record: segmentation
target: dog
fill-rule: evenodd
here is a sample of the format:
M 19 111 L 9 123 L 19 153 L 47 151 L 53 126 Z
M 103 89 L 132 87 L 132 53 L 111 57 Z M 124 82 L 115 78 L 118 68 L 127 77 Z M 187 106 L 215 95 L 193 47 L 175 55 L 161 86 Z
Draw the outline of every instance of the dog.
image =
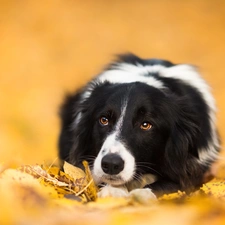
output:
M 220 143 L 216 125 L 216 108 L 214 99 L 211 93 L 210 88 L 200 75 L 196 67 L 188 64 L 174 64 L 170 61 L 157 59 L 143 59 L 131 53 L 121 55 L 85 86 L 74 93 L 67 96 L 60 110 L 61 126 L 61 131 L 59 139 L 59 158 L 81 168 L 83 159 L 89 162 L 94 180 L 97 185 L 104 185 L 99 196 L 126 196 L 130 191 L 143 190 L 144 195 L 159 196 L 180 190 L 189 193 L 199 188 L 203 184 L 205 174 L 209 172 L 213 163 L 218 159 Z

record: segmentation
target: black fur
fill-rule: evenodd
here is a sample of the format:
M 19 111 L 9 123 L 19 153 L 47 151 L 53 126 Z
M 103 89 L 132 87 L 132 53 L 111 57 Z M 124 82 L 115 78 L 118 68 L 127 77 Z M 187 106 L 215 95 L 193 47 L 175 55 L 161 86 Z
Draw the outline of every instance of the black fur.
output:
M 214 147 L 215 152 L 219 151 L 217 143 L 213 143 L 212 133 L 215 128 L 210 126 L 210 107 L 197 89 L 179 79 L 162 77 L 157 72 L 145 74 L 146 77 L 153 77 L 164 84 L 165 89 L 159 89 L 141 82 L 125 83 L 98 82 L 98 78 L 74 94 L 68 96 L 61 108 L 61 132 L 59 142 L 59 155 L 62 160 L 65 160 L 77 166 L 82 167 L 82 161 L 87 160 L 93 167 L 93 162 L 100 150 L 103 143 L 107 136 L 112 132 L 117 121 L 121 113 L 120 109 L 125 95 L 129 98 L 127 111 L 120 134 L 120 139 L 124 141 L 128 149 L 135 159 L 136 165 L 136 172 L 135 177 L 145 174 L 153 174 L 157 176 L 158 180 L 151 184 L 146 185 L 146 188 L 150 188 L 158 195 L 173 192 L 178 190 L 190 192 L 194 190 L 202 185 L 204 175 L 216 158 L 209 158 L 204 162 L 199 163 L 199 154 L 202 149 L 207 149 L 209 145 Z M 144 65 L 162 65 L 166 67 L 171 67 L 175 65 L 170 62 L 156 59 L 144 60 L 132 54 L 120 56 L 119 60 L 111 64 L 106 70 L 113 70 L 118 63 L 124 62 L 134 65 L 139 64 Z M 150 121 L 153 128 L 146 133 L 139 129 L 139 124 L 144 121 Z M 107 116 L 110 120 L 109 126 L 101 127 L 98 121 L 101 115 Z M 90 88 L 90 96 L 86 98 L 82 95 Z M 79 114 L 83 114 L 81 119 L 75 126 L 76 120 Z

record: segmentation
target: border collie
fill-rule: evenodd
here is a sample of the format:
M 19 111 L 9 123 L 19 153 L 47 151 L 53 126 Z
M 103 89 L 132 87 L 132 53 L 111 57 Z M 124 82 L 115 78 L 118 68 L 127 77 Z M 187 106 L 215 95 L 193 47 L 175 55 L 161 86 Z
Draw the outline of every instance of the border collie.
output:
M 96 184 L 105 184 L 99 196 L 111 195 L 116 196 L 126 195 L 131 190 L 135 188 L 145 191 L 153 192 L 156 196 L 181 190 L 189 193 L 200 187 L 203 183 L 205 174 L 211 169 L 212 164 L 218 157 L 220 145 L 216 127 L 215 111 L 216 111 L 215 103 L 208 86 L 194 66 L 186 64 L 174 64 L 166 60 L 152 59 L 142 59 L 132 54 L 126 54 L 118 57 L 118 59 L 109 65 L 95 78 L 74 94 L 67 96 L 60 112 L 61 122 L 61 132 L 59 140 L 59 154 L 60 158 L 82 168 L 82 161 L 87 160 L 90 164 L 93 176 Z

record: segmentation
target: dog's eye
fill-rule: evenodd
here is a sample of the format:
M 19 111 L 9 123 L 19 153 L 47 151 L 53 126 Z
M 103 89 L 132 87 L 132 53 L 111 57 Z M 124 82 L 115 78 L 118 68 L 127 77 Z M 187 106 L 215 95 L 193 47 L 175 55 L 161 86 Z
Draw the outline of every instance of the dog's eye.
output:
M 141 129 L 146 131 L 151 129 L 152 127 L 152 125 L 148 122 L 143 122 L 140 126 Z
M 103 116 L 101 118 L 100 116 L 99 122 L 101 125 L 106 126 L 109 124 L 109 121 L 107 117 Z

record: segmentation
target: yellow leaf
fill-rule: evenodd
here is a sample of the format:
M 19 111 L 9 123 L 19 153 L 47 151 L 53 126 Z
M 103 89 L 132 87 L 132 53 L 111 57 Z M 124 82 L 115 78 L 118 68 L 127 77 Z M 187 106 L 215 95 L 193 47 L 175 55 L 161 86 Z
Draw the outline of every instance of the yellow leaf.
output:
M 64 172 L 74 179 L 75 180 L 80 178 L 84 178 L 86 176 L 83 170 L 79 168 L 72 165 L 65 161 L 63 166 Z
M 87 189 L 87 193 L 91 201 L 92 199 L 93 201 L 97 199 L 97 191 L 98 191 L 96 186 L 92 177 L 91 172 L 89 168 L 88 163 L 87 161 L 83 161 L 84 169 L 85 167 L 86 178 L 88 182 L 87 187 L 88 187 Z
M 204 184 L 202 188 L 201 187 L 201 191 L 202 191 L 206 194 L 210 196 L 212 196 L 218 198 L 225 199 L 225 180 L 220 180 L 214 179 L 214 180 L 208 183 Z
M 174 193 L 168 194 L 164 194 L 163 196 L 158 199 L 160 200 L 164 200 L 168 201 L 169 199 L 169 201 L 174 200 L 172 201 L 185 198 L 187 196 L 185 192 L 184 192 L 179 191 Z
M 64 186 L 66 187 L 70 185 L 64 182 L 59 181 L 57 178 L 51 176 L 48 172 L 43 169 L 42 168 L 42 167 L 38 165 L 34 166 L 26 165 L 21 167 L 18 169 L 29 174 L 36 178 L 41 178 L 53 183 L 54 185 L 59 186 Z
M 74 179 L 74 183 L 75 185 L 74 189 L 76 193 L 76 196 L 83 194 L 87 200 L 88 201 L 95 200 L 97 197 L 97 189 L 95 185 L 87 162 L 85 161 L 83 161 L 85 172 L 79 168 L 72 165 L 66 162 L 65 162 L 63 167 L 66 174 L 67 174 Z

